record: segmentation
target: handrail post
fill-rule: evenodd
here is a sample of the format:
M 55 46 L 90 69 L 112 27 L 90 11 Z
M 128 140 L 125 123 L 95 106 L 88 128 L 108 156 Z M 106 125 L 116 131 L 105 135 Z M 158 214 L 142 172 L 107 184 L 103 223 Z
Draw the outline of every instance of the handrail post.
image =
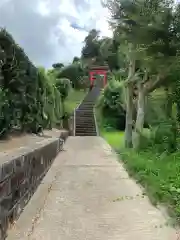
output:
M 75 136 L 76 132 L 76 109 L 74 109 L 74 111 L 73 118 L 74 116 L 73 125 L 74 125 L 73 128 L 73 136 Z
M 99 130 L 97 122 L 95 109 L 96 103 L 94 107 L 93 106 L 93 111 L 95 124 L 96 132 L 97 136 L 99 136 Z

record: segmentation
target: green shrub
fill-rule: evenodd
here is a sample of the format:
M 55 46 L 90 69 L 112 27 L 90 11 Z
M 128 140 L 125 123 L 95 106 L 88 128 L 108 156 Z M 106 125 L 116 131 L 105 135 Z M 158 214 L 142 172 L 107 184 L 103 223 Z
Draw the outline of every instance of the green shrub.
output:
M 0 102 L 1 117 L 0 120 L 0 138 L 11 132 L 15 128 L 21 131 L 37 133 L 46 127 L 51 128 L 61 117 L 61 95 L 54 85 L 50 81 L 44 69 L 35 67 L 21 48 L 15 42 L 10 34 L 4 29 L 0 29 Z
M 177 147 L 177 133 L 176 122 L 172 120 L 167 120 L 163 122 L 162 122 L 158 125 L 157 126 L 152 128 L 150 137 L 151 145 L 159 152 L 166 152 L 170 153 L 176 151 Z
M 84 76 L 80 78 L 79 87 L 81 89 L 87 90 L 85 89 L 89 88 L 90 84 L 90 81 L 88 76 Z
M 66 78 L 70 80 L 72 84 L 73 88 L 79 89 L 81 84 L 80 83 L 81 77 L 84 76 L 84 71 L 81 65 L 77 63 L 73 63 L 75 64 L 72 64 L 66 67 L 64 67 L 58 75 L 58 79 L 61 78 Z
M 9 93 L 6 89 L 6 91 L 3 91 L 1 88 L 0 90 L 0 138 L 6 136 L 8 132 L 11 128 L 13 116 L 14 111 L 11 111 L 12 106 L 10 101 L 9 98 Z
M 3 51 L 4 56 L 1 62 L 1 83 L 2 91 L 6 91 L 6 96 L 11 106 L 11 111 L 10 116 L 11 122 L 10 124 L 12 129 L 15 127 L 21 129 L 21 131 L 36 132 L 40 131 L 40 123 L 42 119 L 38 119 L 42 114 L 42 108 L 39 107 L 38 95 L 39 87 L 37 68 L 31 63 L 29 59 L 24 52 L 22 48 L 17 45 L 10 34 L 6 30 L 2 29 L 0 31 L 0 47 Z
M 177 143 L 178 136 L 177 133 L 176 122 L 173 120 L 166 120 L 155 126 L 150 126 L 150 128 L 148 129 L 144 129 L 140 137 L 140 149 L 141 151 L 147 149 L 152 149 L 152 151 L 156 151 L 158 153 L 171 153 L 176 151 L 178 146 Z
M 100 110 L 105 127 L 118 129 L 120 130 L 124 130 L 125 124 L 125 112 L 123 102 L 123 87 L 122 83 L 118 81 L 113 80 L 109 82 L 102 93 L 99 99 L 97 106 Z
M 66 101 L 65 100 L 67 97 L 71 88 L 71 83 L 69 79 L 65 78 L 59 78 L 61 79 L 57 79 L 56 82 L 56 87 L 60 93 L 61 95 L 62 101 Z
M 68 96 L 69 93 L 71 89 L 71 83 L 69 79 L 65 78 L 60 78 L 62 79 L 57 79 L 56 83 L 56 87 L 59 92 L 61 96 L 62 104 L 62 118 L 64 121 L 68 121 L 66 120 L 70 117 L 69 116 L 65 109 L 65 101 Z
M 165 106 L 164 104 L 166 101 L 165 97 L 164 90 L 158 89 L 158 90 L 149 95 L 147 98 L 146 110 L 145 115 L 145 120 L 148 124 L 152 126 L 156 126 L 162 122 L 166 121 L 167 118 L 165 110 Z

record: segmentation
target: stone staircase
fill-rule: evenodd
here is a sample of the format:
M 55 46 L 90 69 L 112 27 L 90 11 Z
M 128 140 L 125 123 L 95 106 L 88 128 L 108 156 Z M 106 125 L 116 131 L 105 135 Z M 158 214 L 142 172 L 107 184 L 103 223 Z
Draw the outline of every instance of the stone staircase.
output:
M 97 136 L 98 134 L 95 117 L 94 114 L 94 107 L 97 99 L 100 93 L 101 89 L 98 87 L 94 87 L 86 96 L 82 102 L 79 106 L 75 111 L 75 136 Z

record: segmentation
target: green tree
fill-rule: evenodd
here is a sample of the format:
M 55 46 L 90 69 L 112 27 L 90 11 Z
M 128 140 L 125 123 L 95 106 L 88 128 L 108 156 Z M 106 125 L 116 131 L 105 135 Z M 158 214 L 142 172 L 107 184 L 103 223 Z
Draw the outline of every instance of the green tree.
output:
M 82 58 L 91 58 L 98 57 L 99 55 L 99 31 L 98 31 L 94 29 L 92 29 L 89 33 L 87 37 L 85 38 L 84 42 L 85 44 L 83 48 L 82 49 Z
M 64 67 L 64 64 L 62 63 L 55 63 L 51 66 L 55 69 L 60 69 Z
M 62 104 L 63 110 L 63 116 L 65 113 L 65 100 L 67 97 L 69 93 L 71 87 L 71 83 L 69 79 L 65 78 L 60 78 L 62 79 L 57 79 L 56 82 L 56 87 L 61 95 Z
M 104 127 L 108 127 L 116 129 L 123 130 L 125 129 L 125 114 L 124 95 L 124 87 L 122 83 L 123 82 L 118 81 L 113 78 L 106 86 L 102 94 L 99 99 L 97 106 L 99 107 L 101 115 L 102 115 L 102 123 Z
M 99 42 L 100 46 L 100 50 L 99 50 L 102 61 L 103 62 L 107 64 L 108 64 L 110 70 L 118 70 L 120 66 L 119 67 L 118 57 L 118 53 L 116 47 L 115 42 L 113 38 L 109 38 L 108 37 L 101 39 Z
M 82 76 L 84 76 L 84 70 L 81 65 L 82 64 L 73 63 L 75 64 L 71 64 L 65 67 L 57 74 L 57 78 L 66 78 L 70 80 L 72 84 L 72 87 L 77 89 L 80 88 L 80 81 Z
M 78 63 L 80 60 L 81 59 L 75 56 L 73 59 L 73 63 Z
M 170 73 L 172 65 L 178 60 L 178 49 L 174 44 L 174 36 L 176 36 L 173 26 L 174 22 L 174 13 L 171 2 L 167 1 L 161 1 L 157 0 L 153 1 L 149 1 L 145 0 L 141 1 L 133 1 L 114 0 L 106 2 L 112 14 L 112 24 L 117 33 L 121 43 L 119 48 L 126 58 L 126 62 L 128 70 L 128 76 L 125 82 L 126 90 L 126 120 L 125 143 L 126 147 L 132 147 L 132 129 L 133 123 L 132 119 L 133 99 L 133 89 L 135 84 L 138 89 L 137 117 L 135 127 L 135 142 L 138 148 L 141 131 L 144 125 L 145 105 L 145 98 L 148 94 L 167 81 L 168 74 Z

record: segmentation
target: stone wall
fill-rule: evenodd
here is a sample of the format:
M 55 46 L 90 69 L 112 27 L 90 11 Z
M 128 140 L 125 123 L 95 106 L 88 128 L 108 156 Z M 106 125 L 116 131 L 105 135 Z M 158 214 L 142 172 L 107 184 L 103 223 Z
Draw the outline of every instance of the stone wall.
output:
M 60 137 L 50 137 L 32 145 L 15 150 L 13 153 L 2 153 L 0 156 L 0 240 L 6 239 L 6 234 L 8 229 L 14 222 L 19 216 L 30 199 L 36 190 L 41 181 L 49 169 L 53 161 L 56 156 L 62 149 L 63 144 L 67 137 L 67 132 L 63 132 Z

